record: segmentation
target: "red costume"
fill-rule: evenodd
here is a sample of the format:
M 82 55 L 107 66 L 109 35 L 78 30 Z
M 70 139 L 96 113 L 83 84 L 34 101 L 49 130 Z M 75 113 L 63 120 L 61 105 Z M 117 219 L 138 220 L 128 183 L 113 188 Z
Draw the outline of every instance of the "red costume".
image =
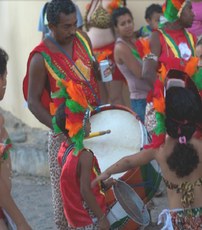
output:
M 194 52 L 195 47 L 196 39 L 193 35 L 184 30 L 181 29 L 177 30 L 169 30 L 164 28 L 163 30 L 159 29 L 160 40 L 161 46 L 161 54 L 159 58 L 159 61 L 164 64 L 167 70 L 172 69 L 177 69 L 183 71 L 185 71 L 185 67 L 187 63 L 189 60 L 186 61 L 183 57 L 179 57 L 180 53 L 178 57 L 174 54 L 174 51 L 179 53 L 178 48 L 180 43 L 185 43 L 191 51 L 191 57 L 195 57 L 195 50 Z M 172 43 L 173 40 L 173 49 L 171 49 L 171 47 L 168 42 Z
M 74 148 L 70 150 L 64 163 L 63 161 L 63 157 L 66 151 L 69 146 L 64 142 L 63 142 L 60 148 L 58 155 L 58 163 L 62 166 L 62 170 L 60 180 L 60 187 L 63 200 L 64 212 L 68 222 L 71 227 L 84 227 L 93 223 L 92 216 L 90 216 L 89 209 L 84 206 L 84 201 L 81 195 L 80 190 L 80 183 L 79 178 L 77 173 L 78 171 L 77 167 L 78 165 L 80 154 L 84 154 L 82 149 L 76 156 L 74 153 Z M 97 184 L 92 190 L 98 204 L 104 213 L 106 212 L 106 207 L 105 196 L 101 189 L 100 184 Z M 93 158 L 93 162 L 91 176 L 91 181 L 96 178 L 100 171 L 98 163 L 95 155 Z
M 89 104 L 94 105 L 94 106 L 98 104 L 93 93 L 88 84 L 83 78 L 68 58 L 61 52 L 54 53 L 46 46 L 44 42 L 41 42 L 30 54 L 28 61 L 27 68 L 27 72 L 23 84 L 23 90 L 25 99 L 27 99 L 28 82 L 29 78 L 29 72 L 30 62 L 32 58 L 35 53 L 41 53 L 45 61 L 45 65 L 47 70 L 48 78 L 47 86 L 43 93 L 42 98 L 43 105 L 49 110 L 51 101 L 50 94 L 58 90 L 54 76 L 55 75 L 60 78 L 67 80 L 72 80 L 78 84 L 82 85 L 85 94 Z M 73 48 L 72 59 L 88 81 L 92 87 L 97 97 L 99 98 L 98 86 L 95 79 L 93 68 L 92 64 L 91 55 L 87 49 L 85 44 L 87 43 L 85 39 L 81 35 L 80 33 L 77 33 L 73 41 Z

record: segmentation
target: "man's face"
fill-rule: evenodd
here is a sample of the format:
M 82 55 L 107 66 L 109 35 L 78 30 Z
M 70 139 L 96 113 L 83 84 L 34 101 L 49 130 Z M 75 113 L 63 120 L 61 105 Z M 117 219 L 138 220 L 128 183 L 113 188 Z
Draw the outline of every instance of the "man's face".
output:
M 68 15 L 61 13 L 59 16 L 59 21 L 57 25 L 49 25 L 49 26 L 56 41 L 61 44 L 65 44 L 70 43 L 73 39 L 75 35 L 77 27 L 77 21 L 76 12 Z
M 191 2 L 187 2 L 180 16 L 180 21 L 184 28 L 190 28 L 192 25 L 194 18 L 194 14 L 192 10 L 192 7 Z

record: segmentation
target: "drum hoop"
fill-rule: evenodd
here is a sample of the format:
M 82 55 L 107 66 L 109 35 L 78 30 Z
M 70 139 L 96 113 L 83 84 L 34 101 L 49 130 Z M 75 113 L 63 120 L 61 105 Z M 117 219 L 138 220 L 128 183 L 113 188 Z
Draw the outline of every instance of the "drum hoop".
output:
M 132 187 L 128 184 L 122 180 L 118 179 L 117 182 L 118 183 L 125 184 L 123 185 L 127 187 L 127 189 L 131 190 L 143 205 L 144 209 L 143 207 L 144 211 L 148 214 L 149 217 L 149 213 L 145 203 L 144 202 Z M 113 189 L 113 191 L 116 199 L 116 203 L 118 201 L 131 220 L 132 220 L 137 223 L 143 226 L 147 226 L 149 223 L 149 222 L 144 224 L 139 222 L 139 221 L 136 220 L 136 218 L 132 217 L 130 213 L 127 212 L 119 201 L 117 197 L 118 192 L 114 184 Z M 136 204 L 136 205 L 138 208 L 140 207 Z
M 103 104 L 105 105 L 98 106 L 93 109 L 90 113 L 90 116 L 96 114 L 96 113 L 108 110 L 115 110 L 117 109 L 129 112 L 134 115 L 136 119 L 142 123 L 137 114 L 132 110 L 128 107 L 127 106 L 116 104 L 118 105 L 107 104 Z
M 90 112 L 90 116 L 92 116 L 100 112 L 101 112 L 109 110 L 120 110 L 128 112 L 132 114 L 137 120 L 140 127 L 141 135 L 141 139 L 140 148 L 143 148 L 144 146 L 144 138 L 146 134 L 146 130 L 143 128 L 145 127 L 142 122 L 138 116 L 133 110 L 126 106 L 117 104 L 115 105 L 109 104 L 105 104 L 97 107 L 95 107 L 95 109 Z

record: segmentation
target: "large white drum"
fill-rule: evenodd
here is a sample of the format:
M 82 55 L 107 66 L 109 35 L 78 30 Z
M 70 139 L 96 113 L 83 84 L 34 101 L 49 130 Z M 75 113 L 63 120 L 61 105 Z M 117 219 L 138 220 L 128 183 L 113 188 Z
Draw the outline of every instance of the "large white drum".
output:
M 138 152 L 147 142 L 147 133 L 145 128 L 136 115 L 133 111 L 126 107 L 122 106 L 118 106 L 104 105 L 105 106 L 98 107 L 97 110 L 93 111 L 90 118 L 91 126 L 91 132 L 96 132 L 110 130 L 110 133 L 85 140 L 84 143 L 85 147 L 89 148 L 93 151 L 97 158 L 102 172 L 103 171 L 112 164 L 124 156 Z M 117 174 L 114 178 L 118 178 L 123 174 Z

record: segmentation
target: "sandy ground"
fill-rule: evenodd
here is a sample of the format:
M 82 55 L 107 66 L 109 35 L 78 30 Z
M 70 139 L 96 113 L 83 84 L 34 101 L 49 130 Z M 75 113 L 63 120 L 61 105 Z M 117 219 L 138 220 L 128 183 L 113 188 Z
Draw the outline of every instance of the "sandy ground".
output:
M 54 224 L 53 218 L 53 214 L 51 200 L 51 192 L 50 181 L 48 178 L 28 176 L 21 176 L 14 174 L 13 177 L 13 195 L 16 202 L 25 216 L 28 221 L 34 230 L 55 230 L 56 228 Z M 150 225 L 145 228 L 147 230 L 157 230 L 161 228 L 156 225 L 157 217 L 161 210 L 166 207 L 167 204 L 165 191 L 163 186 L 160 187 L 163 191 L 163 195 L 161 197 L 157 197 L 153 198 L 151 206 L 151 215 L 152 219 Z

